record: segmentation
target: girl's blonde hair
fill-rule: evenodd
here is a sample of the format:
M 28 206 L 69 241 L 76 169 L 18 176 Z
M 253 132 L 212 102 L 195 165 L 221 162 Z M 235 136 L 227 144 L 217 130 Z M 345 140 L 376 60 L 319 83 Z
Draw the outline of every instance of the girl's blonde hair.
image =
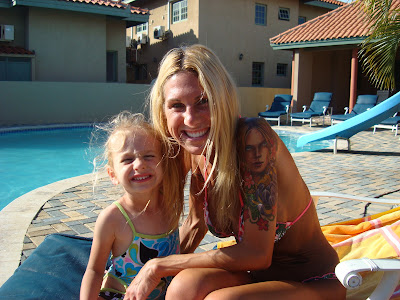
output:
M 214 188 L 207 191 L 217 205 L 215 206 L 217 219 L 216 226 L 220 231 L 231 230 L 236 225 L 239 202 L 240 182 L 236 152 L 235 137 L 236 126 L 239 116 L 239 104 L 236 87 L 232 79 L 216 55 L 207 47 L 200 45 L 187 46 L 170 50 L 164 57 L 160 64 L 159 73 L 151 92 L 150 97 L 151 120 L 155 127 L 170 144 L 177 142 L 171 140 L 171 135 L 168 130 L 166 117 L 164 111 L 164 87 L 168 79 L 180 72 L 185 71 L 194 73 L 198 78 L 200 84 L 208 98 L 211 120 L 211 127 L 207 143 L 204 150 L 206 161 L 212 163 L 211 173 L 205 183 L 205 187 L 213 177 Z
M 170 231 L 178 227 L 180 218 L 183 210 L 184 192 L 184 176 L 180 162 L 168 153 L 169 146 L 165 142 L 160 133 L 156 130 L 147 122 L 142 114 L 133 114 L 127 111 L 123 111 L 114 117 L 104 126 L 99 128 L 107 133 L 107 138 L 104 144 L 104 151 L 102 155 L 103 167 L 105 168 L 109 167 L 113 168 L 112 157 L 113 151 L 118 151 L 118 149 L 113 148 L 112 145 L 114 138 L 123 139 L 121 145 L 123 145 L 127 135 L 132 134 L 138 131 L 142 131 L 156 139 L 160 144 L 160 148 L 162 159 L 160 162 L 163 170 L 163 176 L 161 192 L 163 198 L 161 202 L 162 210 L 170 225 Z

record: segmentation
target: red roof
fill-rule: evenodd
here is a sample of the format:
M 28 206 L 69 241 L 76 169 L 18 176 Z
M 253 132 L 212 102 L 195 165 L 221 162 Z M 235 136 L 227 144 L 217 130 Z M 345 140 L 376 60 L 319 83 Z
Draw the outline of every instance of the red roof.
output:
M 353 2 L 341 7 L 288 30 L 270 39 L 271 46 L 289 46 L 298 43 L 313 43 L 324 42 L 343 39 L 362 38 L 368 35 L 369 29 L 369 25 L 366 19 L 363 9 L 359 6 L 358 2 Z M 400 9 L 400 0 L 393 0 L 392 5 L 393 9 Z
M 0 46 L 0 54 L 10 54 L 27 55 L 34 55 L 35 53 L 33 51 L 27 50 L 21 47 L 9 46 Z
M 343 6 L 344 4 L 343 2 L 334 0 L 318 0 L 316 1 L 328 3 L 340 6 Z
M 104 6 L 108 6 L 123 9 L 127 9 L 129 6 L 131 10 L 131 13 L 136 14 L 147 14 L 149 10 L 136 7 L 134 7 L 129 5 L 125 3 L 120 0 L 119 1 L 105 0 L 60 0 L 58 1 L 73 2 L 84 3 L 88 4 Z

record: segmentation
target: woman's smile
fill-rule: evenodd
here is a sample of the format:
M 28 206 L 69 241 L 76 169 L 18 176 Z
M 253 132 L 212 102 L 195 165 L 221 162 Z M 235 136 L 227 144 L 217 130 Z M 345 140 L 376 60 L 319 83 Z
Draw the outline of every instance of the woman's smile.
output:
M 197 76 L 191 72 L 183 71 L 174 75 L 166 81 L 164 88 L 164 96 L 165 100 L 164 109 L 169 132 L 181 145 L 186 150 L 192 154 L 198 155 L 202 153 L 207 142 L 210 130 L 211 122 L 208 99 L 199 83 Z

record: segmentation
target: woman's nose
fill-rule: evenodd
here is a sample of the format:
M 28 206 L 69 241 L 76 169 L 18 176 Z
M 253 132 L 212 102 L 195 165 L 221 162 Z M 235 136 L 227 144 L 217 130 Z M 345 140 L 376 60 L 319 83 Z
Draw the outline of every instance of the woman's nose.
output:
M 188 106 L 185 111 L 184 116 L 184 120 L 186 125 L 193 125 L 195 123 L 196 117 L 196 112 L 194 108 L 189 106 Z

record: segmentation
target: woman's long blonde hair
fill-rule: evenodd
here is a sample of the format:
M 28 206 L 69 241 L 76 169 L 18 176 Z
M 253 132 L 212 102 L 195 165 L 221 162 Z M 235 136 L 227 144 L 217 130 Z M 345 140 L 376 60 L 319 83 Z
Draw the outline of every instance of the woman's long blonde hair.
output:
M 151 92 L 150 97 L 151 120 L 155 127 L 171 145 L 177 142 L 172 140 L 167 127 L 167 122 L 164 111 L 164 87 L 168 79 L 179 72 L 186 71 L 194 73 L 198 78 L 200 84 L 208 98 L 211 120 L 211 127 L 205 150 L 206 161 L 212 164 L 211 171 L 206 181 L 205 186 L 213 179 L 214 188 L 207 191 L 215 204 L 217 220 L 215 225 L 220 231 L 232 230 L 236 224 L 239 203 L 240 183 L 240 177 L 236 151 L 235 135 L 236 127 L 239 116 L 239 102 L 236 87 L 232 79 L 216 55 L 207 47 L 200 45 L 187 46 L 170 50 L 164 57 L 160 64 L 159 73 Z
M 104 144 L 104 151 L 102 155 L 103 167 L 114 167 L 112 163 L 112 153 L 117 150 L 111 146 L 113 138 L 120 138 L 125 140 L 127 135 L 134 133 L 138 131 L 142 131 L 156 139 L 160 144 L 160 148 L 162 159 L 160 163 L 163 170 L 163 177 L 161 191 L 163 197 L 161 204 L 162 212 L 169 223 L 170 231 L 178 227 L 180 218 L 183 210 L 184 192 L 184 175 L 179 161 L 170 155 L 168 151 L 169 147 L 158 131 L 153 128 L 150 123 L 146 122 L 143 114 L 133 114 L 127 111 L 124 111 L 113 117 L 106 125 L 101 126 L 101 130 L 107 132 L 107 138 Z

